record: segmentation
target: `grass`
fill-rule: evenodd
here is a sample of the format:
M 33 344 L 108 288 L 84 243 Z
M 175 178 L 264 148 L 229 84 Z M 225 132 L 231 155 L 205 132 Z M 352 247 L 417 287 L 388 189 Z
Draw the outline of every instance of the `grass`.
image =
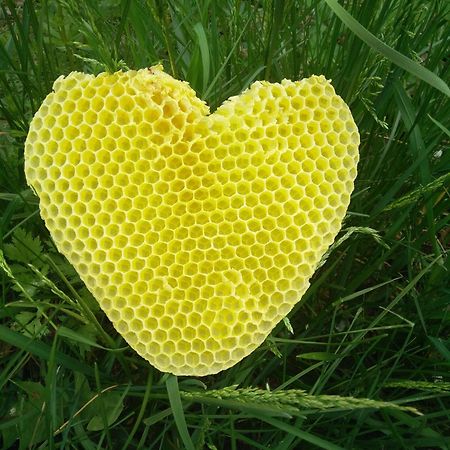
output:
M 39 2 L 4 0 L 0 7 L 0 316 L 0 447 L 6 449 L 251 449 L 446 449 L 450 448 L 450 349 L 449 224 L 449 134 L 448 74 L 448 22 L 450 6 L 445 0 L 398 0 L 362 2 L 355 0 L 261 0 L 257 2 L 188 0 L 162 2 L 130 0 L 43 0 Z M 31 117 L 59 75 L 75 70 L 90 72 L 146 67 L 160 61 L 172 75 L 187 80 L 213 109 L 230 96 L 238 94 L 256 79 L 299 79 L 314 73 L 331 78 L 336 89 L 351 107 L 362 136 L 359 176 L 345 224 L 334 247 L 314 277 L 306 295 L 289 315 L 289 322 L 279 324 L 264 344 L 232 369 L 200 379 L 163 375 L 137 356 L 116 333 L 74 271 L 55 248 L 39 216 L 37 201 L 24 182 L 23 145 Z

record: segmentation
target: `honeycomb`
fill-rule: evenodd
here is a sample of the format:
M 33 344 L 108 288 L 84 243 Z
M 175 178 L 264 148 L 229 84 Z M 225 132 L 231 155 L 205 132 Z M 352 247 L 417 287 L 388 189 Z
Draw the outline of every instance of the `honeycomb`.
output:
M 52 89 L 33 118 L 25 146 L 25 169 L 27 180 L 40 199 L 40 213 L 59 251 L 70 261 L 117 330 L 137 353 L 161 371 L 182 375 L 204 376 L 229 368 L 257 348 L 275 326 L 302 297 L 321 258 L 338 233 L 347 208 L 357 172 L 359 135 L 349 108 L 322 75 L 293 82 L 285 79 L 280 83 L 256 82 L 240 95 L 229 99 L 212 114 L 187 83 L 173 79 L 158 66 L 147 69 L 94 76 L 75 72 L 56 80 Z

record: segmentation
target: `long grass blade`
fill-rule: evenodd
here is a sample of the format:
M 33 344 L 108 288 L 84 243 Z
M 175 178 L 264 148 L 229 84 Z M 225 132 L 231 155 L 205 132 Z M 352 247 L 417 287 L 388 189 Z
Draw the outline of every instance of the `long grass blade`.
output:
M 179 433 L 185 448 L 188 450 L 195 450 L 195 447 L 193 443 L 189 434 L 187 426 L 182 403 L 178 386 L 178 381 L 176 376 L 170 375 L 167 380 L 166 383 L 167 392 L 171 407 L 173 416 Z
M 332 10 L 352 32 L 373 49 L 383 55 L 393 63 L 442 92 L 447 96 L 450 96 L 450 88 L 442 79 L 432 72 L 384 43 L 365 28 L 356 20 L 335 0 L 324 0 Z

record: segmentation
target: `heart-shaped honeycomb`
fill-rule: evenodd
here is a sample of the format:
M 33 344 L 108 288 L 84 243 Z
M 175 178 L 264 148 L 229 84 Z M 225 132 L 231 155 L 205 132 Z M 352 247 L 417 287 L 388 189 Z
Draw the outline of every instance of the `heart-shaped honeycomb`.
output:
M 25 169 L 27 180 L 39 197 L 42 216 L 60 252 L 68 258 L 116 328 L 140 355 L 160 370 L 179 375 L 207 375 L 230 367 L 254 350 L 303 295 L 316 266 L 338 232 L 347 209 L 356 174 L 359 134 L 348 107 L 322 75 L 295 82 L 284 80 L 280 83 L 256 82 L 241 95 L 228 99 L 213 115 L 188 84 L 174 79 L 157 66 L 148 69 L 95 76 L 79 73 L 59 78 L 31 122 L 25 148 Z

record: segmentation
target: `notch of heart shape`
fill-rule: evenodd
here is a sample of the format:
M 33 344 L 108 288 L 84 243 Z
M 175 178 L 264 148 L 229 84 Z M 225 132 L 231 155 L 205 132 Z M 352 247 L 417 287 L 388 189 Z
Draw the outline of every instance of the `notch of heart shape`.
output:
M 161 65 L 149 69 L 92 75 L 75 72 L 58 79 L 31 122 L 25 146 L 25 174 L 28 182 L 40 199 L 40 213 L 59 251 L 70 261 L 116 329 L 137 353 L 161 371 L 182 375 L 204 376 L 229 368 L 254 351 L 303 296 L 317 265 L 339 231 L 346 212 L 357 172 L 359 133 L 348 107 L 322 75 L 296 81 L 284 80 L 280 83 L 256 82 L 241 94 L 227 100 L 212 114 L 186 82 L 179 81 L 164 72 Z

